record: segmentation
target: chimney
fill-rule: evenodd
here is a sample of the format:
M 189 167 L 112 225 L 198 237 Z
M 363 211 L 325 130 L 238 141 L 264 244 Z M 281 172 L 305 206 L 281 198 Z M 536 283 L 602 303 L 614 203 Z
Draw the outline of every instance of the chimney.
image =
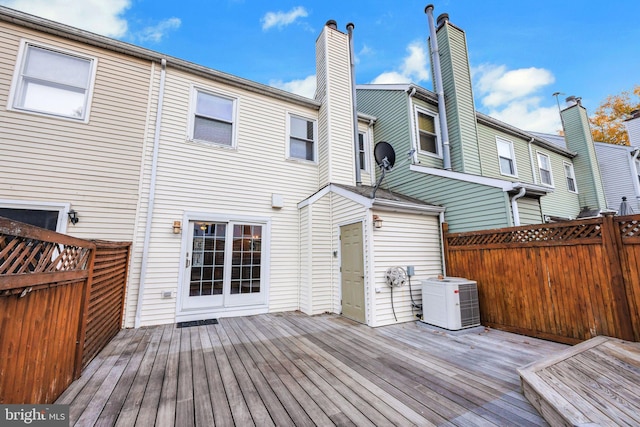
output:
M 580 201 L 580 205 L 593 210 L 603 210 L 607 208 L 604 190 L 589 123 L 587 112 L 581 103 L 581 97 L 570 96 L 566 99 L 567 107 L 561 111 L 561 116 L 565 134 L 565 139 L 568 149 L 577 153 L 573 161 Z
M 444 13 L 438 16 L 436 34 L 442 83 L 442 87 L 446 101 L 446 115 L 451 158 L 451 166 L 454 171 L 476 174 L 481 174 L 480 158 L 474 100 L 471 81 L 471 76 L 465 31 L 450 23 L 448 14 Z M 434 68 L 432 60 L 432 73 L 437 72 Z M 432 48 L 430 45 L 430 53 L 433 58 Z
M 318 115 L 318 158 L 319 186 L 322 187 L 330 183 L 335 183 L 347 185 L 355 185 L 355 161 L 354 138 L 355 131 L 353 120 L 344 120 L 353 115 L 352 83 L 350 69 L 350 48 L 348 35 L 338 30 L 336 21 L 331 20 L 326 23 L 316 42 L 316 73 L 317 77 L 316 100 L 322 103 Z

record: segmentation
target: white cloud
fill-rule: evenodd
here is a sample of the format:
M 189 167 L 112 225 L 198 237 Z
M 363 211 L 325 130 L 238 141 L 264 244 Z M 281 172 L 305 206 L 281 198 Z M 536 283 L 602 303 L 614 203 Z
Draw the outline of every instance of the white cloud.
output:
M 429 76 L 427 56 L 427 52 L 424 43 L 420 41 L 414 41 L 407 46 L 408 55 L 404 58 L 402 62 L 396 70 L 384 72 L 375 78 L 372 83 L 376 84 L 393 83 L 408 83 L 412 82 L 417 83 L 423 81 L 429 80 Z
M 261 20 L 262 24 L 262 29 L 267 30 L 273 27 L 281 28 L 285 26 L 289 25 L 296 21 L 296 19 L 303 17 L 307 17 L 308 13 L 304 7 L 298 6 L 287 12 L 277 11 L 279 12 L 267 12 Z
M 110 37 L 123 37 L 127 31 L 127 22 L 122 16 L 131 4 L 130 0 L 1 0 L 0 4 L 11 8 L 93 32 Z
M 538 97 L 529 98 L 513 101 L 503 108 L 489 110 L 488 115 L 524 130 L 556 134 L 562 127 L 559 113 L 556 105 L 545 107 L 541 105 L 542 98 Z
M 280 89 L 300 95 L 309 98 L 313 99 L 315 97 L 316 85 L 316 75 L 311 75 L 303 79 L 297 80 L 293 80 L 288 82 L 284 82 L 280 80 L 273 80 L 269 82 L 269 85 Z
M 154 26 L 150 26 L 145 28 L 139 33 L 137 38 L 144 41 L 160 42 L 165 35 L 171 30 L 178 29 L 181 25 L 181 19 L 174 17 L 167 19 L 162 21 Z
M 509 70 L 503 65 L 485 64 L 472 70 L 473 78 L 475 82 L 474 89 L 481 105 L 488 115 L 525 130 L 554 133 L 561 129 L 561 124 L 558 110 L 550 95 L 548 101 L 548 106 L 543 105 L 544 97 L 540 96 L 541 90 L 555 81 L 553 74 L 548 70 L 534 67 Z
M 478 75 L 477 87 L 482 95 L 481 103 L 488 107 L 496 107 L 534 93 L 543 87 L 553 83 L 555 79 L 552 73 L 548 70 L 534 67 L 517 69 L 508 71 L 504 65 L 497 66 L 493 65 L 484 65 L 475 70 Z

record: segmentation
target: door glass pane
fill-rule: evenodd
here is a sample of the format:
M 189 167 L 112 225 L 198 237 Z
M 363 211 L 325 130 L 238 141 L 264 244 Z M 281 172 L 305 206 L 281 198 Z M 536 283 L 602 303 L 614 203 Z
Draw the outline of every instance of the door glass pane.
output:
M 260 292 L 261 270 L 261 254 L 262 226 L 256 225 L 234 225 L 233 234 L 232 268 L 231 271 L 231 294 L 237 294 L 256 293 Z
M 191 276 L 189 292 L 189 296 L 194 297 L 216 295 L 221 295 L 223 291 L 224 273 L 224 258 L 225 242 L 226 224 L 211 223 L 205 222 L 194 222 L 192 254 Z

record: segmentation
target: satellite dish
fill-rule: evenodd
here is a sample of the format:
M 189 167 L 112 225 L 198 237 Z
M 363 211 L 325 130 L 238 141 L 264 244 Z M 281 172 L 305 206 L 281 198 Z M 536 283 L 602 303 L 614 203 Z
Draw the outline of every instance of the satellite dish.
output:
M 383 169 L 387 171 L 391 170 L 395 164 L 396 156 L 395 151 L 389 142 L 381 141 L 375 145 L 374 152 L 374 156 L 377 164 Z

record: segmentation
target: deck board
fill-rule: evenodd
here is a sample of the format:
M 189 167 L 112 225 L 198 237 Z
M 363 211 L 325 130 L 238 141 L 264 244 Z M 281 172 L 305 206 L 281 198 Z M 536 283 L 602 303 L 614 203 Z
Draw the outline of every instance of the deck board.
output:
M 456 334 L 441 332 L 420 323 L 401 324 L 374 329 L 334 315 L 308 316 L 298 313 L 283 313 L 219 320 L 219 324 L 181 328 L 170 325 L 121 331 L 87 368 L 84 375 L 70 386 L 57 402 L 71 404 L 71 425 L 203 426 L 216 425 L 302 425 L 378 426 L 383 425 L 447 425 L 451 426 L 498 425 L 546 425 L 544 420 L 522 394 L 516 367 L 531 363 L 547 354 L 563 350 L 568 346 L 491 330 L 472 330 Z M 636 363 L 629 355 L 623 363 Z
M 640 425 L 640 401 L 638 384 L 640 383 L 640 343 L 630 343 L 617 339 L 600 336 L 584 342 L 551 357 L 543 358 L 519 370 L 525 395 L 552 425 L 598 425 L 607 426 L 630 425 Z

